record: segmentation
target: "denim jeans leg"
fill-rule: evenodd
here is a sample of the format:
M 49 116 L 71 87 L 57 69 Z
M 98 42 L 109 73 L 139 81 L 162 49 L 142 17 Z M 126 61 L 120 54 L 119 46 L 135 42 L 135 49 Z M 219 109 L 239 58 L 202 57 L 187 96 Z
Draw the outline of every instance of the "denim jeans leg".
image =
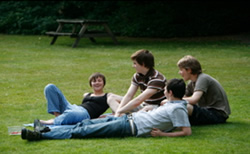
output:
M 57 112 L 62 113 L 66 110 L 69 105 L 71 105 L 67 100 L 63 94 L 60 90 L 61 89 L 57 88 L 54 84 L 49 84 L 45 87 L 44 92 L 45 96 L 47 101 L 48 113 L 53 114 L 53 112 Z
M 55 126 L 51 128 L 51 131 L 44 133 L 42 133 L 42 138 L 45 139 L 67 139 L 72 138 L 72 132 L 73 128 L 80 128 L 87 125 L 102 123 L 115 120 L 118 117 L 109 117 L 105 118 L 96 119 L 88 120 L 83 120 L 83 121 L 78 123 L 75 125 L 67 125 Z
M 55 126 L 51 128 L 50 127 L 51 131 L 44 133 L 40 134 L 42 135 L 42 139 L 70 139 L 72 135 L 71 134 L 72 128 L 76 126 L 74 125 L 64 125 L 60 126 Z
M 76 124 L 78 125 L 68 125 L 58 126 L 51 128 L 51 131 L 46 133 L 42 133 L 42 138 L 47 139 L 59 139 L 80 138 L 90 138 L 94 137 L 98 138 L 103 137 L 121 137 L 132 136 L 130 124 L 129 123 L 126 115 L 122 117 L 111 117 L 100 119 L 88 120 L 84 120 L 85 124 L 81 123 L 83 122 Z M 92 122 L 87 122 L 90 121 Z
M 77 127 L 72 128 L 72 138 L 90 138 L 94 137 L 98 138 L 109 137 L 119 137 L 132 136 L 131 128 L 128 120 L 126 114 L 125 116 L 119 117 L 110 117 L 102 119 L 86 120 L 82 122 L 84 123 L 77 123 L 79 124 L 75 126 Z
M 88 125 L 102 123 L 115 120 L 118 118 L 121 118 L 119 117 L 109 116 L 111 117 L 99 118 L 94 119 L 88 120 L 90 119 L 82 120 L 80 123 L 76 124 L 80 127 L 84 125 Z
M 68 110 L 67 108 L 61 115 L 60 115 L 54 119 L 54 125 L 72 125 L 82 121 L 82 120 L 89 119 L 90 119 L 90 118 L 89 114 L 87 110 L 81 106 L 75 105 L 70 105 Z

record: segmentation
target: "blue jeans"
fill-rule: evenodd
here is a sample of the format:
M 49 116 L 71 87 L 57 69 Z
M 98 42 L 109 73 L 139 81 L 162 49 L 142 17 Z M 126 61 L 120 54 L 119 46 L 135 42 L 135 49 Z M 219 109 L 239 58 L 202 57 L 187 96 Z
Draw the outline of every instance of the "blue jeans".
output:
M 87 110 L 81 106 L 75 105 L 76 104 L 73 105 L 69 103 L 59 88 L 52 84 L 49 84 L 45 87 L 44 92 L 45 96 L 47 100 L 48 109 L 48 113 L 53 114 L 53 112 L 57 112 L 62 114 L 58 116 L 54 119 L 54 125 L 70 125 L 75 124 L 85 119 L 91 119 Z
M 120 137 L 133 136 L 132 133 L 129 121 L 128 120 L 127 115 L 125 115 L 121 117 L 111 117 L 103 118 L 88 120 L 84 120 L 75 125 L 56 126 L 51 128 L 51 131 L 46 133 L 42 133 L 42 138 L 45 139 L 59 139 L 80 138 L 93 138 L 116 137 Z

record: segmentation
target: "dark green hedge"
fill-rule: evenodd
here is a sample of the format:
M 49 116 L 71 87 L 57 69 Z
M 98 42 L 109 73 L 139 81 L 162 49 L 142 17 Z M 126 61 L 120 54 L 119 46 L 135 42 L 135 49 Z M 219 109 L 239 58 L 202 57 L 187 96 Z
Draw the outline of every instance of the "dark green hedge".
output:
M 216 35 L 236 33 L 249 31 L 249 20 L 250 18 L 249 3 L 244 1 L 234 2 L 218 2 L 214 1 L 210 2 L 191 1 L 183 2 L 179 1 L 175 2 L 167 1 L 0 1 L 0 33 L 9 34 L 43 34 L 47 31 L 54 31 L 57 27 L 56 19 L 95 19 L 108 20 L 111 30 L 117 34 L 123 36 L 146 37 L 175 37 L 198 36 Z

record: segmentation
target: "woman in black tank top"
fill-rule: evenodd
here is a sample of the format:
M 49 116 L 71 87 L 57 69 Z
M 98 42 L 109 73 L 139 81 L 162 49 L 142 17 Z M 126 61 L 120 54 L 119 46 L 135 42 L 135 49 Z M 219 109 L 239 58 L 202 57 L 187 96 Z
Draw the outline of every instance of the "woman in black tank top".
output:
M 88 112 L 90 116 L 91 119 L 96 118 L 97 118 L 106 111 L 109 107 L 108 103 L 107 102 L 107 93 L 106 93 L 102 96 L 91 96 L 91 93 L 90 93 L 86 95 L 83 100 L 81 106 L 85 108 Z
M 90 76 L 89 81 L 89 85 L 92 87 L 93 91 L 92 93 L 86 93 L 84 94 L 84 98 L 81 105 L 73 105 L 68 102 L 62 93 L 55 85 L 51 84 L 47 85 L 45 89 L 45 94 L 48 104 L 48 112 L 51 114 L 55 115 L 56 118 L 48 120 L 41 120 L 39 121 L 43 124 L 51 125 L 49 124 L 60 125 L 68 125 L 75 124 L 85 119 L 90 119 L 97 118 L 101 115 L 110 107 L 111 107 L 112 111 L 115 112 L 122 98 L 121 96 L 111 93 L 104 93 L 103 89 L 106 83 L 106 80 L 104 75 L 100 73 L 95 73 Z

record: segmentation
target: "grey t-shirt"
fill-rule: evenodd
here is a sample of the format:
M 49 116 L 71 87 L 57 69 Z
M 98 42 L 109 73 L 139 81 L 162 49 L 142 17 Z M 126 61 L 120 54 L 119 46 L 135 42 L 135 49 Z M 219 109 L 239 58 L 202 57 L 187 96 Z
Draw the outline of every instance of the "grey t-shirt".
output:
M 207 74 L 201 73 L 198 77 L 196 82 L 189 82 L 187 87 L 186 96 L 190 96 L 192 95 L 194 91 L 203 91 L 203 94 L 198 103 L 198 106 L 208 108 L 212 108 L 223 112 L 225 114 L 223 115 L 228 115 L 231 113 L 229 104 L 225 90 L 223 88 L 219 82 L 215 79 Z
M 137 136 L 151 136 L 150 133 L 152 130 L 152 128 L 157 128 L 163 131 L 167 132 L 172 130 L 176 128 L 177 127 L 190 127 L 190 125 L 187 112 L 187 107 L 186 109 L 187 102 L 183 100 L 179 100 L 181 101 L 170 101 L 159 107 L 153 110 L 148 112 L 142 111 L 132 113 L 134 122 L 137 128 Z

